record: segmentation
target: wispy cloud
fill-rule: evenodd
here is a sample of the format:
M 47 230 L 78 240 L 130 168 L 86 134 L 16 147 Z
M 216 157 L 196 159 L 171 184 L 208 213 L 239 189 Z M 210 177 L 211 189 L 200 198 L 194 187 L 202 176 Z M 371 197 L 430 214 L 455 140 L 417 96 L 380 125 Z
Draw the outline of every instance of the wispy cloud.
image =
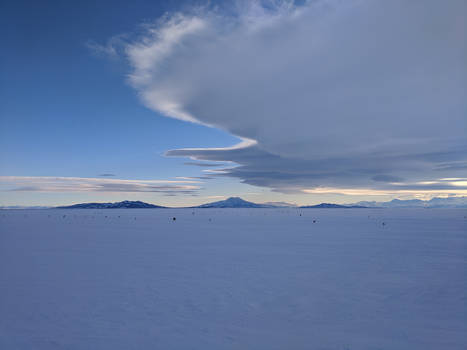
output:
M 356 196 L 389 196 L 412 195 L 423 195 L 428 198 L 437 197 L 441 197 L 449 195 L 456 195 L 463 196 L 467 195 L 467 188 L 463 189 L 431 189 L 433 190 L 425 189 L 401 189 L 383 190 L 363 188 L 339 188 L 321 187 L 317 187 L 312 189 L 304 189 L 303 192 L 311 194 L 340 194 Z
M 327 188 L 409 191 L 435 190 L 425 186 L 437 186 L 437 190 L 462 191 L 464 187 L 445 182 L 438 184 L 420 184 L 445 177 L 465 177 L 467 158 L 467 77 L 465 73 L 467 2 L 461 0 L 443 1 L 365 0 L 348 2 L 329 0 L 317 0 L 296 7 L 291 1 L 247 2 L 227 14 L 218 9 L 168 15 L 146 29 L 141 38 L 125 43 L 125 52 L 132 69 L 129 80 L 147 106 L 167 116 L 221 128 L 246 141 L 231 148 L 170 150 L 167 154 L 206 161 L 232 161 L 240 166 L 223 170 L 214 175 L 235 177 L 248 184 L 267 187 L 280 192 L 312 193 Z
M 189 180 L 138 180 L 116 179 L 89 178 L 73 177 L 35 177 L 13 176 L 0 176 L 0 183 L 4 189 L 8 191 L 31 192 L 154 192 L 166 194 L 196 194 L 200 188 L 199 181 Z
M 85 45 L 90 51 L 96 55 L 100 56 L 104 56 L 111 59 L 120 59 L 122 51 L 127 43 L 126 42 L 126 38 L 127 34 L 120 34 L 114 36 L 108 40 L 104 45 L 90 39 Z
M 225 166 L 225 164 L 223 163 L 217 163 L 195 162 L 186 162 L 183 164 L 188 165 L 189 165 L 201 167 L 212 167 Z
M 214 177 L 210 176 L 191 176 L 187 177 L 176 177 L 177 179 L 186 180 L 207 180 L 214 179 Z

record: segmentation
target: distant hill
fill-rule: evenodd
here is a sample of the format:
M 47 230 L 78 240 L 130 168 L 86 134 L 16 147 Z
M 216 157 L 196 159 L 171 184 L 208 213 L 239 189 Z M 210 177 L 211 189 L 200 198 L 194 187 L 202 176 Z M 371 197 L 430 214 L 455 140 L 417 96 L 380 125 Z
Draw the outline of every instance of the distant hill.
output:
M 121 201 L 123 202 L 107 203 L 86 203 L 78 204 L 67 206 L 60 206 L 55 208 L 64 209 L 117 209 L 126 208 L 130 209 L 137 208 L 167 208 L 165 207 L 151 204 L 139 201 Z
M 299 208 L 325 208 L 329 209 L 348 208 L 367 208 L 366 206 L 356 205 L 342 205 L 327 203 L 323 203 L 316 205 L 302 206 Z
M 227 199 L 220 201 L 205 204 L 195 207 L 196 208 L 272 208 L 276 207 L 276 206 L 265 204 L 259 204 L 247 201 L 244 200 L 238 197 L 231 197 Z
M 426 201 L 418 199 L 405 200 L 395 199 L 386 202 L 364 201 L 348 205 L 360 205 L 372 208 L 467 208 L 467 197 L 454 197 L 440 198 L 436 197 Z

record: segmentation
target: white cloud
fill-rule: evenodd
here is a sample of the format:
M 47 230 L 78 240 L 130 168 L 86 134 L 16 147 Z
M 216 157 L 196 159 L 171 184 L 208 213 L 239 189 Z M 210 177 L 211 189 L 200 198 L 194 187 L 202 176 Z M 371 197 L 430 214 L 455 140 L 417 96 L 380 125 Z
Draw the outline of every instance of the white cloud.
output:
M 118 179 L 96 178 L 66 177 L 36 177 L 14 176 L 0 176 L 0 185 L 9 191 L 36 192 L 133 192 L 155 192 L 167 194 L 196 194 L 200 188 L 199 185 L 200 181 L 190 180 L 136 180 Z
M 317 187 L 312 189 L 304 189 L 303 192 L 311 194 L 342 194 L 356 196 L 388 196 L 413 195 L 424 196 L 428 198 L 441 197 L 451 195 L 467 195 L 467 188 L 459 190 L 455 189 L 432 190 L 428 189 L 405 189 L 399 190 L 395 189 L 389 190 L 378 190 L 363 188 L 339 188 L 321 187 Z
M 220 128 L 251 142 L 231 149 L 190 149 L 170 151 L 169 155 L 185 156 L 204 160 L 237 162 L 239 167 L 228 169 L 226 173 L 250 184 L 269 187 L 284 192 L 320 187 L 370 187 L 385 190 L 392 186 L 385 178 L 396 178 L 409 183 L 424 182 L 443 177 L 465 177 L 467 166 L 467 61 L 465 17 L 467 2 L 458 0 L 391 1 L 373 0 L 343 1 L 323 0 L 310 2 L 302 6 L 294 6 L 289 2 L 272 2 L 265 6 L 258 2 L 246 2 L 234 15 L 208 10 L 165 17 L 148 29 L 143 37 L 127 45 L 126 50 L 132 69 L 129 79 L 147 106 L 170 117 L 196 122 Z

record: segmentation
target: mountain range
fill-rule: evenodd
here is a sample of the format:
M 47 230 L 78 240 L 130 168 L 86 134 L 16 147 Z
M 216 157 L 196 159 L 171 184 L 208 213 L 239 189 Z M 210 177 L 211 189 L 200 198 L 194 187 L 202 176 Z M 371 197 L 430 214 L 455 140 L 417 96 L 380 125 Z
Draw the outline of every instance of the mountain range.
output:
M 118 209 L 127 208 L 131 209 L 136 208 L 149 208 L 153 209 L 158 208 L 167 208 L 165 207 L 147 203 L 139 201 L 121 201 L 123 202 L 107 203 L 86 203 L 78 204 L 67 206 L 60 206 L 55 208 L 62 209 Z
M 461 197 L 434 198 L 425 201 L 417 199 L 405 200 L 394 199 L 386 202 L 366 201 L 342 205 L 341 204 L 325 203 L 314 205 L 299 206 L 284 202 L 278 202 L 256 203 L 247 201 L 237 197 L 231 197 L 224 200 L 208 203 L 189 208 L 304 208 L 324 208 L 328 209 L 351 208 L 467 208 L 467 196 Z M 61 209 L 119 209 L 126 208 L 130 209 L 137 208 L 143 208 L 154 209 L 167 207 L 147 203 L 139 201 L 123 201 L 112 203 L 85 203 L 55 207 Z M 11 206 L 2 206 L 0 209 L 46 209 L 51 207 L 37 206 L 33 207 Z
M 440 198 L 436 197 L 426 201 L 418 199 L 405 200 L 395 199 L 385 202 L 365 201 L 349 204 L 350 205 L 362 206 L 370 208 L 467 208 L 467 197 L 466 196 L 462 197 L 454 197 Z
M 343 205 L 328 203 L 323 203 L 316 205 L 302 206 L 299 208 L 324 208 L 329 209 L 348 208 L 367 208 L 366 206 L 358 205 Z
M 326 203 L 323 203 L 316 205 L 305 206 L 299 207 L 293 204 L 282 202 L 256 203 L 247 201 L 239 197 L 231 197 L 224 200 L 203 204 L 198 206 L 190 207 L 191 208 L 267 208 L 341 208 L 365 208 L 364 206 L 358 205 L 342 205 Z M 165 207 L 159 206 L 138 201 L 122 201 L 124 202 L 108 203 L 87 203 L 56 207 L 62 209 L 107 209 L 130 208 L 167 208 Z

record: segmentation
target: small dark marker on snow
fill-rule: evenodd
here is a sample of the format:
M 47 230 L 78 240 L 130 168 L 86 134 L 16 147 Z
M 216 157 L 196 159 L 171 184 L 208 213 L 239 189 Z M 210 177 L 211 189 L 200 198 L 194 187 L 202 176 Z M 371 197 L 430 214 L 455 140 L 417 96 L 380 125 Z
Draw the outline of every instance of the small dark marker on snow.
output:
M 313 223 L 316 223 L 316 220 L 313 220 Z
M 176 221 L 176 217 L 173 217 L 173 221 Z

